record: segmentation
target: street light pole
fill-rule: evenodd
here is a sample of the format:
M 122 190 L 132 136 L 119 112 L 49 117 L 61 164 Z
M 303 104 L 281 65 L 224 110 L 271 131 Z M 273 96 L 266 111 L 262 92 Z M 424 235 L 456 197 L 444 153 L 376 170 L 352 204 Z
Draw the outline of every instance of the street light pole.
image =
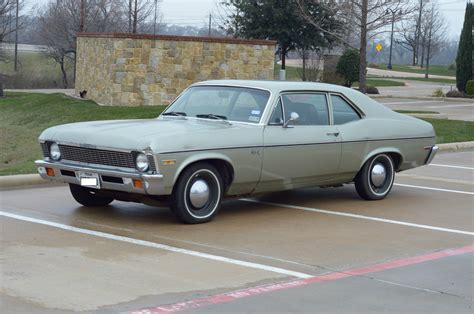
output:
M 389 61 L 387 68 L 391 70 L 392 68 L 392 55 L 393 43 L 394 29 L 395 15 L 396 11 L 394 11 L 391 9 L 387 9 L 387 11 L 390 11 L 392 15 L 391 35 L 390 44 Z

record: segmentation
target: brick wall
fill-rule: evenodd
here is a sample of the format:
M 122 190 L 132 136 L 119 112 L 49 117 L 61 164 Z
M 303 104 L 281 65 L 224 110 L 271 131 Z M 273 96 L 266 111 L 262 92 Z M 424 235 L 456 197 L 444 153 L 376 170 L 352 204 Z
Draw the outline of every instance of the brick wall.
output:
M 190 37 L 178 36 L 158 36 L 114 33 L 110 34 L 96 34 L 84 33 L 77 36 L 77 48 L 76 93 L 87 89 L 87 97 L 105 105 L 125 106 L 160 105 L 170 101 L 191 83 L 211 79 L 273 79 L 275 41 L 244 40 L 224 38 Z

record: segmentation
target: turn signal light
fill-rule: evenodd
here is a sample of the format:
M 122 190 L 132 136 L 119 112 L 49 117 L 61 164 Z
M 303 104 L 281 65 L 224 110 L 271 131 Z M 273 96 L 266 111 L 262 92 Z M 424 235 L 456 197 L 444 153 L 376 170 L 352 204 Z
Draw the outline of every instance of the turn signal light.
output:
M 143 182 L 142 180 L 134 179 L 133 180 L 133 184 L 134 188 L 141 189 L 143 189 Z
M 55 176 L 54 170 L 55 169 L 46 167 L 46 172 L 47 176 L 51 177 Z

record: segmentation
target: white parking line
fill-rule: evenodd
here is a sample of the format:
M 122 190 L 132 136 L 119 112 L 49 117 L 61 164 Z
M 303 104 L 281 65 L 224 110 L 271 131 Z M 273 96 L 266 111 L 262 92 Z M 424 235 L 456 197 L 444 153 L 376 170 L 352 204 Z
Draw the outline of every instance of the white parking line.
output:
M 412 185 L 396 183 L 394 183 L 394 185 L 404 187 L 416 188 L 420 189 L 438 191 L 443 192 L 447 192 L 461 194 L 474 195 L 474 192 L 463 191 L 447 189 L 438 188 L 422 186 Z
M 462 169 L 469 170 L 474 170 L 474 168 L 473 167 L 459 166 L 451 165 L 435 164 L 429 164 L 429 166 L 443 167 L 452 168 Z
M 153 242 L 115 235 L 107 233 L 80 228 L 53 222 L 34 218 L 0 211 L 0 216 L 6 217 L 23 221 L 44 225 L 64 230 L 118 241 L 169 251 L 171 252 L 184 254 L 207 259 L 223 262 L 240 266 L 262 270 L 300 278 L 308 278 L 312 277 L 311 275 L 271 266 L 255 263 L 238 260 L 216 255 L 209 254 L 191 250 L 174 247 Z
M 418 224 L 407 222 L 394 220 L 362 215 L 354 214 L 343 212 L 334 211 L 319 209 L 308 207 L 284 204 L 254 200 L 255 199 L 245 199 L 239 199 L 242 201 L 257 203 L 286 208 L 297 209 L 314 212 L 325 214 L 361 219 L 374 221 L 393 224 L 432 230 L 437 231 L 459 234 L 474 236 L 474 232 L 445 228 L 427 225 Z

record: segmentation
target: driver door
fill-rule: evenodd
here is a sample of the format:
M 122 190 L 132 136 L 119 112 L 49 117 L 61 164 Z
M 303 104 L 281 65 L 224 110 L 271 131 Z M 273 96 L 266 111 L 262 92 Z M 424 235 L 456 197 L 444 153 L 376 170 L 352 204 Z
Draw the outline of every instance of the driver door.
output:
M 326 93 L 295 92 L 282 94 L 274 109 L 269 123 L 264 130 L 264 149 L 261 179 L 256 191 L 259 192 L 289 189 L 317 185 L 331 180 L 337 175 L 342 147 L 340 134 L 335 126 L 331 125 L 328 102 Z M 295 112 L 298 118 L 285 126 L 291 116 L 296 117 Z

